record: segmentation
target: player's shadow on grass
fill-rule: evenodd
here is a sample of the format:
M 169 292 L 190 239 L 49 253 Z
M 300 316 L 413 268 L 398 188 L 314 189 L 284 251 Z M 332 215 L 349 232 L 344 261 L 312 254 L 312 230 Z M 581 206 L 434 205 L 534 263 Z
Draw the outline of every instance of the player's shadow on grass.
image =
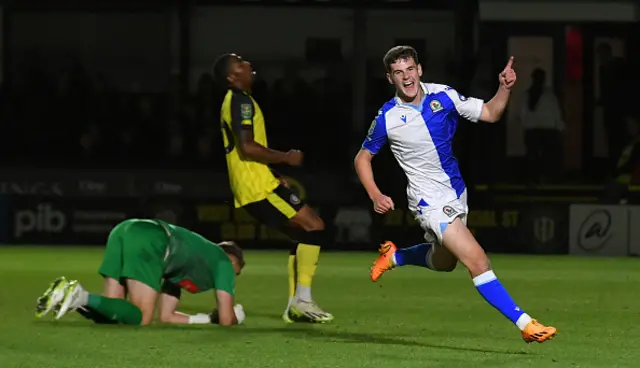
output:
M 242 326 L 230 328 L 226 331 L 230 333 L 236 333 L 244 335 L 249 334 L 279 334 L 295 338 L 308 338 L 321 339 L 330 342 L 335 342 L 361 344 L 372 344 L 406 346 L 430 348 L 447 350 L 510 355 L 527 355 L 528 353 L 524 351 L 511 351 L 452 346 L 440 344 L 424 343 L 411 340 L 407 340 L 395 337 L 388 334 L 383 335 L 368 333 L 362 333 L 343 331 L 336 331 L 328 329 L 323 329 L 322 326 L 303 324 L 295 324 L 287 327 L 265 328 Z M 125 328 L 142 329 L 142 327 L 138 327 L 119 325 L 114 325 L 94 324 L 88 321 L 80 320 L 75 321 L 65 321 L 65 323 L 61 323 L 53 321 L 35 321 L 33 322 L 42 325 L 56 326 L 58 328 L 72 328 L 93 326 L 95 328 Z M 200 329 L 189 329 L 190 326 L 157 324 L 149 328 L 153 329 L 175 330 L 174 329 L 197 331 L 207 331 L 206 328 Z M 148 326 L 143 329 L 149 329 Z
M 254 328 L 248 327 L 236 329 L 237 333 L 277 333 L 294 337 L 322 339 L 331 342 L 390 345 L 406 346 L 474 352 L 513 355 L 525 355 L 529 353 L 522 351 L 510 351 L 489 349 L 462 347 L 428 343 L 424 343 L 411 340 L 402 339 L 387 335 L 341 331 L 334 331 L 326 329 L 315 328 L 314 326 L 295 325 L 293 326 L 277 328 Z

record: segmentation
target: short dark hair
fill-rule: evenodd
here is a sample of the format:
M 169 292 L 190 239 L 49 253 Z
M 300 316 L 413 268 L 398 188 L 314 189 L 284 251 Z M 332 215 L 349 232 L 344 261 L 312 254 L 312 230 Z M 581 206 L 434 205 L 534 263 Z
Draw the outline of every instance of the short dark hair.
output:
M 413 47 L 404 45 L 400 45 L 392 48 L 387 52 L 383 58 L 383 63 L 386 71 L 389 72 L 391 71 L 391 65 L 399 60 L 404 60 L 413 59 L 417 65 L 419 62 L 417 51 Z
M 232 241 L 224 241 L 217 244 L 224 250 L 227 255 L 231 255 L 238 259 L 238 261 L 242 269 L 245 265 L 245 261 L 244 258 L 243 251 L 238 244 Z
M 227 53 L 218 57 L 214 62 L 212 68 L 212 72 L 214 79 L 215 83 L 227 84 L 227 78 L 229 69 L 229 65 L 231 61 L 236 59 L 235 54 Z

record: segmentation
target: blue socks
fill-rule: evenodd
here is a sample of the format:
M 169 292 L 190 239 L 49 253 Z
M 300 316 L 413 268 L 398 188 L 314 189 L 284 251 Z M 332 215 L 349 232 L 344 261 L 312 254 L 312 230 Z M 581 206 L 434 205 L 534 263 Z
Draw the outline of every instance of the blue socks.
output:
M 532 320 L 530 316 L 522 311 L 513 300 L 499 281 L 493 271 L 488 271 L 473 278 L 474 285 L 484 299 L 513 323 L 521 330 L 524 330 L 528 323 Z
M 427 243 L 423 243 L 406 248 L 399 248 L 396 252 L 394 256 L 394 262 L 395 266 L 400 266 L 411 265 L 429 268 L 433 269 L 430 263 L 429 258 L 432 247 L 432 244 Z
M 513 300 L 497 278 L 493 271 L 488 271 L 473 278 L 474 285 L 480 294 L 485 300 L 513 323 L 522 331 L 532 320 L 530 316 L 521 310 Z M 393 261 L 395 266 L 403 266 L 410 265 L 423 267 L 435 270 L 430 261 L 430 256 L 433 245 L 428 243 L 424 243 L 405 248 L 400 248 L 396 251 Z

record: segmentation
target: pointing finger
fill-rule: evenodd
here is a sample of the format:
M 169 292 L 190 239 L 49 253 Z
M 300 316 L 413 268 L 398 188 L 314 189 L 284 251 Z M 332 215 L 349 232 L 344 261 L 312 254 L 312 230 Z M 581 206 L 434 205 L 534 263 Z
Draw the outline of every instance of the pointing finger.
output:
M 515 57 L 511 56 L 505 68 L 505 70 L 512 69 L 512 67 L 514 62 L 514 58 Z

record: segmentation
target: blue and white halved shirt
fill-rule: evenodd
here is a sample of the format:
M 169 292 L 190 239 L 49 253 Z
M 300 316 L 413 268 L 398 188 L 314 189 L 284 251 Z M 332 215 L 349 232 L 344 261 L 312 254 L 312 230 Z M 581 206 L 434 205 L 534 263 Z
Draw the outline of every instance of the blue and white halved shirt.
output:
M 449 86 L 439 84 L 421 83 L 425 96 L 419 106 L 404 103 L 397 97 L 384 104 L 373 121 L 362 148 L 376 155 L 387 142 L 395 158 L 404 171 L 408 181 L 407 193 L 410 210 L 417 211 L 432 206 L 442 205 L 459 198 L 466 189 L 457 161 L 452 152 L 452 142 L 460 116 L 476 123 L 480 119 L 484 101 L 476 98 L 466 98 Z

